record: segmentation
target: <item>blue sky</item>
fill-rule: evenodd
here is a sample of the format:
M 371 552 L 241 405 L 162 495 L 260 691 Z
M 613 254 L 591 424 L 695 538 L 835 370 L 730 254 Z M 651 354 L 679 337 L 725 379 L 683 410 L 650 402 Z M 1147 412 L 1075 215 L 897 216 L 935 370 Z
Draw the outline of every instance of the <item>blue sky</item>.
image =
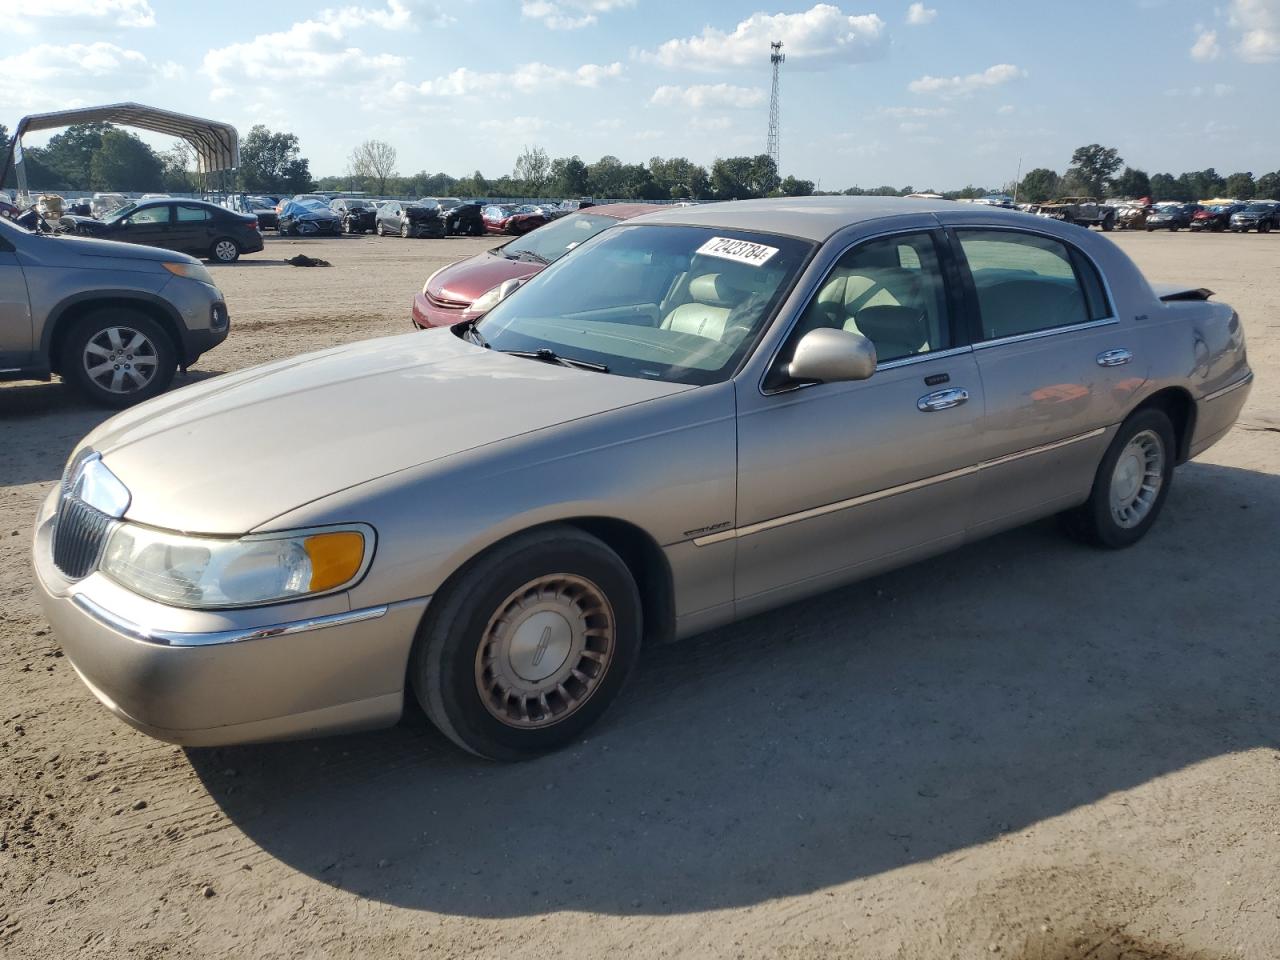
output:
M 887 184 L 943 188 L 1011 181 L 1018 165 L 1065 170 L 1072 148 L 1091 141 L 1116 146 L 1127 162 L 1153 172 L 1204 168 L 1261 173 L 1280 168 L 1280 129 L 1274 107 L 1280 88 L 1280 0 L 1222 0 L 1218 6 L 1194 0 L 947 0 L 821 3 L 774 0 L 352 0 L 346 3 L 226 0 L 213 4 L 150 0 L 0 0 L 8 35 L 0 65 L 0 121 L 12 127 L 22 113 L 130 99 L 235 123 L 243 133 L 255 122 L 297 133 L 315 174 L 342 173 L 352 146 L 367 138 L 385 139 L 397 147 L 400 171 L 508 172 L 523 145 L 542 145 L 552 156 L 576 153 L 589 162 L 608 152 L 628 161 L 681 154 L 708 165 L 717 156 L 763 152 L 768 115 L 769 39 L 783 39 L 782 170 L 832 188 Z

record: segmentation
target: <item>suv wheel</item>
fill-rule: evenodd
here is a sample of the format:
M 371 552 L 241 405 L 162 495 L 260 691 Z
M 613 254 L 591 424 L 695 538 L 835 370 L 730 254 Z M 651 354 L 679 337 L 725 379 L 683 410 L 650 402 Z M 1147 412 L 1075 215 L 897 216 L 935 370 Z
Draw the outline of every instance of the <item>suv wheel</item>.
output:
M 240 258 L 240 250 L 238 244 L 232 239 L 223 237 L 215 241 L 211 248 L 210 258 L 220 263 L 232 263 Z
M 103 406 L 124 407 L 153 397 L 164 391 L 172 381 L 176 367 L 175 348 L 169 336 L 161 326 L 145 314 L 125 309 L 104 309 L 88 314 L 75 323 L 64 345 L 60 371 L 64 379 L 88 399 Z

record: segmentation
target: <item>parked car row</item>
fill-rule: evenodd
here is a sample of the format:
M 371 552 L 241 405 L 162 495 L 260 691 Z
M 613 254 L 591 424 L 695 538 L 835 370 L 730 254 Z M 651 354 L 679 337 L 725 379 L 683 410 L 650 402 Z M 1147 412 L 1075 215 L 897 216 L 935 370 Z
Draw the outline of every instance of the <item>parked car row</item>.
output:
M 259 222 L 254 215 L 238 213 L 219 205 L 199 200 L 151 199 L 128 203 L 99 219 L 91 216 L 64 215 L 57 220 L 56 229 L 60 232 L 158 247 L 224 263 L 234 263 L 242 254 L 262 251 L 263 243 Z

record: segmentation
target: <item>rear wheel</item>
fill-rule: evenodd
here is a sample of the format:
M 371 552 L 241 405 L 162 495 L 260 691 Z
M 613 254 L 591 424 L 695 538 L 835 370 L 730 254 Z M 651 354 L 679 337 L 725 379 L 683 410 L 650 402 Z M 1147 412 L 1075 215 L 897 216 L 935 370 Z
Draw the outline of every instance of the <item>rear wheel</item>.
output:
M 1078 539 L 1096 546 L 1116 549 L 1132 545 L 1143 537 L 1158 517 L 1172 481 L 1175 453 L 1175 436 L 1170 418 L 1161 409 L 1149 408 L 1134 412 L 1122 425 L 1102 458 L 1089 499 L 1085 504 L 1061 516 L 1066 530 Z
M 380 220 L 376 222 L 375 229 L 375 234 L 380 237 L 385 236 L 385 230 L 383 225 Z
M 115 407 L 124 407 L 156 396 L 168 387 L 174 376 L 176 365 L 175 348 L 166 331 L 155 321 L 144 314 L 127 309 L 112 308 L 92 312 L 77 321 L 64 344 L 60 371 L 64 379 L 88 399 L 99 404 Z
M 570 744 L 603 713 L 621 689 L 638 656 L 641 637 L 640 599 L 633 579 L 620 557 L 601 541 L 571 527 L 551 527 L 518 536 L 482 556 L 456 581 L 434 598 L 417 636 L 410 663 L 410 676 L 417 699 L 433 723 L 464 749 L 494 760 L 521 760 Z
M 232 263 L 239 259 L 241 252 L 238 245 L 234 240 L 224 237 L 214 241 L 210 250 L 210 258 L 220 263 Z
M 409 221 L 405 221 L 401 223 L 400 234 L 402 238 L 409 238 L 411 235 L 411 231 Z

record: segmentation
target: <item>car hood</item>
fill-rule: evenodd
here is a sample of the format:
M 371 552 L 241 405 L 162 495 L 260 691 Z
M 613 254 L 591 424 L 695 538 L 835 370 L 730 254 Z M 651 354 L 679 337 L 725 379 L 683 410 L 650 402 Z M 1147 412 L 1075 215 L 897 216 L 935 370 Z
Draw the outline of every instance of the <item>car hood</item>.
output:
M 193 257 L 170 250 L 138 244 L 70 234 L 60 234 L 54 242 L 69 245 L 57 248 L 60 255 L 67 255 L 109 258 L 115 260 L 125 260 L 163 262 L 197 262 Z
M 427 285 L 427 294 L 436 299 L 471 304 L 487 291 L 509 279 L 525 279 L 541 271 L 545 265 L 534 262 L 509 259 L 499 253 L 486 252 L 445 268 L 433 276 Z
M 86 439 L 131 492 L 128 519 L 166 529 L 234 535 L 265 525 L 275 517 L 330 494 L 393 473 L 552 426 L 688 390 L 689 386 L 600 374 L 505 355 L 464 342 L 445 329 L 362 342 L 222 376 L 139 405 L 103 424 Z

